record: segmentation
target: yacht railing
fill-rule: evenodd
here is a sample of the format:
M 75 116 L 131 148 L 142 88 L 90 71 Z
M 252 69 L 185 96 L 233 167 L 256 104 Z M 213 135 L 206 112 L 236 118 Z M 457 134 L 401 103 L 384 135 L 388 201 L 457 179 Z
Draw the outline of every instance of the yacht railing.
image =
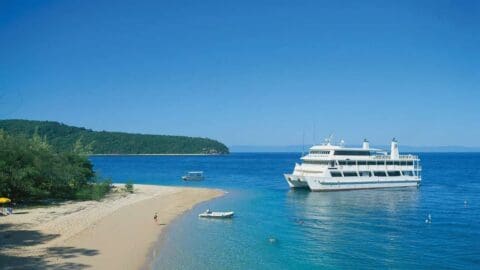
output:
M 307 156 L 314 157 L 328 157 L 331 155 L 327 154 L 315 154 L 308 153 L 302 157 L 309 155 Z
M 419 159 L 417 155 L 400 155 L 399 158 L 399 160 L 417 160 Z M 386 160 L 390 160 L 392 159 L 390 155 L 376 155 L 372 157 L 375 159 Z
M 380 160 L 390 160 L 392 159 L 390 155 L 374 155 L 370 156 L 359 156 L 358 159 L 360 160 L 364 160 L 365 158 L 372 157 L 373 159 Z M 401 160 L 415 160 L 419 159 L 417 155 L 400 155 L 398 159 Z M 302 159 L 304 157 L 330 157 L 330 155 L 326 154 L 308 154 L 308 153 L 303 156 L 302 155 Z

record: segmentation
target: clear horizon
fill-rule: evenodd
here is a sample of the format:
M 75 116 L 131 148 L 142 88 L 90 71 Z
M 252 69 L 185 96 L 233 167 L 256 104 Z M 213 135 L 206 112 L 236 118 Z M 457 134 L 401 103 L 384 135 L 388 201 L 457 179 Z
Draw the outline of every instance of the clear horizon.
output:
M 454 146 L 479 147 L 480 86 L 480 1 L 410 1 L 386 2 L 382 1 L 312 2 L 279 2 L 275 4 L 262 1 L 235 3 L 208 1 L 186 3 L 147 1 L 131 3 L 117 0 L 113 6 L 110 1 L 2 1 L 0 8 L 0 119 L 48 120 L 98 130 L 207 137 L 218 140 L 229 146 L 250 145 L 266 146 L 281 145 L 301 145 L 303 133 L 307 144 L 333 133 L 351 145 L 359 145 L 367 137 L 373 145 L 386 145 L 395 136 L 403 146 Z

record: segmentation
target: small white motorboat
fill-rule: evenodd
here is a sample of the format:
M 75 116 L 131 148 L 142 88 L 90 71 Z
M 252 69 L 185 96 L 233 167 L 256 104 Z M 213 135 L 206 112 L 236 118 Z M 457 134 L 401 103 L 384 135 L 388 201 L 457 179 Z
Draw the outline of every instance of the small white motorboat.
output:
M 182 179 L 186 181 L 199 181 L 204 179 L 203 171 L 191 171 L 193 172 L 189 172 L 184 176 L 182 176 Z
M 207 210 L 203 213 L 199 214 L 199 217 L 210 218 L 229 218 L 233 217 L 234 213 L 233 211 L 227 212 L 215 212 L 208 210 Z

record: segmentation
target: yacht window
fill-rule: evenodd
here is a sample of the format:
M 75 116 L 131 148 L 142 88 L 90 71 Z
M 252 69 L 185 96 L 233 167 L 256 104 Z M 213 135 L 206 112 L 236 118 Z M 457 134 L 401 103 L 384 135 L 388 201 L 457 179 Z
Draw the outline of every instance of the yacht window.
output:
M 391 176 L 400 176 L 400 171 L 388 171 L 388 175 Z
M 404 171 L 402 172 L 404 176 L 413 176 L 413 172 L 411 171 Z
M 386 165 L 393 165 L 393 161 L 386 161 Z
M 366 176 L 370 177 L 371 176 L 371 172 L 369 171 L 363 171 L 359 172 L 360 176 Z
M 394 161 L 394 165 L 400 165 L 400 161 Z
M 356 165 L 356 162 L 354 161 L 347 161 L 347 165 Z
M 367 163 L 367 161 L 357 161 L 357 164 L 360 165 L 366 165 Z
M 376 162 L 374 161 L 368 161 L 367 164 L 370 165 L 376 165 Z
M 370 151 L 366 150 L 336 150 L 334 153 L 334 155 L 349 156 L 368 156 L 370 155 Z
M 331 171 L 331 176 L 334 177 L 341 177 L 342 176 L 340 172 L 336 171 L 332 172 Z
M 305 160 L 304 163 L 307 164 L 315 164 L 326 165 L 330 162 L 329 161 L 323 160 Z
M 340 165 L 346 165 L 346 161 L 342 160 L 339 160 L 338 163 Z
M 377 161 L 377 165 L 385 165 L 385 161 L 383 160 L 379 161 Z
M 323 151 L 317 150 L 313 150 L 309 152 L 312 154 L 320 154 L 327 155 L 331 152 L 329 151 Z
M 413 161 L 407 161 L 407 165 L 412 166 L 413 165 Z
M 377 176 L 386 176 L 386 173 L 383 171 L 374 171 L 374 175 Z
M 358 176 L 357 172 L 343 172 L 344 176 L 347 177 L 356 177 Z

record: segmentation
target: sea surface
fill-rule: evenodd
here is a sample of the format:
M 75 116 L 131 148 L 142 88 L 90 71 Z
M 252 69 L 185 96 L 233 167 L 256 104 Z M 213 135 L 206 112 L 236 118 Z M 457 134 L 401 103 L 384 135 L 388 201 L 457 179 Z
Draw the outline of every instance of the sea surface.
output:
M 327 192 L 290 191 L 283 177 L 283 173 L 291 172 L 295 162 L 299 162 L 300 153 L 236 153 L 225 156 L 125 156 L 91 157 L 96 170 L 104 177 L 109 177 L 115 182 L 125 182 L 131 180 L 139 184 L 149 184 L 219 188 L 229 192 L 224 197 L 200 204 L 192 210 L 174 221 L 153 251 L 151 269 L 372 269 L 376 268 L 407 269 L 480 269 L 480 153 L 420 153 L 423 169 L 423 180 L 420 188 L 386 189 Z M 215 220 L 201 219 L 196 216 L 207 208 L 214 210 L 235 210 L 235 217 L 230 220 Z M 180 178 L 186 171 L 203 170 L 207 179 L 201 182 L 183 182 Z M 427 222 L 430 214 L 432 222 Z

